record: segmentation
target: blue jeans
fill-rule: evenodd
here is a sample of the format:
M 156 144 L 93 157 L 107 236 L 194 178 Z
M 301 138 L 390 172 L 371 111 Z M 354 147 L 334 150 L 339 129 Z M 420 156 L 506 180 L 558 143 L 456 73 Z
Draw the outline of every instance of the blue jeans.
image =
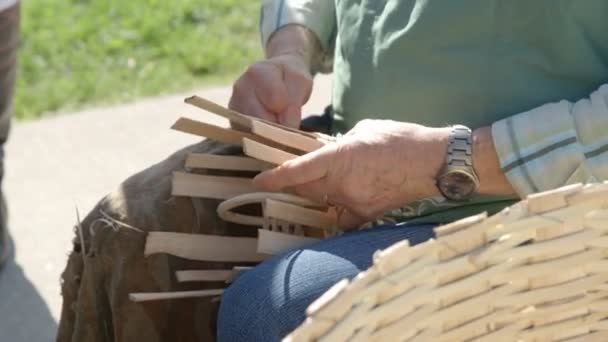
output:
M 378 250 L 384 249 L 401 240 L 408 239 L 411 245 L 426 241 L 434 236 L 433 229 L 435 225 L 412 225 L 402 224 L 374 228 L 345 234 L 341 236 L 325 240 L 304 248 L 293 250 L 264 262 L 240 276 L 223 294 L 218 319 L 218 341 L 279 341 L 302 323 L 305 318 L 305 308 L 337 282 L 345 278 L 350 279 L 371 266 L 373 253 Z

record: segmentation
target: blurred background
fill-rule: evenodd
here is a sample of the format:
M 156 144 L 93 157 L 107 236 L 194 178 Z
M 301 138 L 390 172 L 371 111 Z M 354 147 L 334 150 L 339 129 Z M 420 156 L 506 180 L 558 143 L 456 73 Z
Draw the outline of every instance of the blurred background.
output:
M 14 243 L 14 255 L 0 272 L 0 342 L 45 342 L 54 340 L 61 309 L 60 276 L 66 264 L 78 211 L 83 218 L 103 196 L 117 188 L 124 179 L 163 159 L 184 146 L 197 142 L 199 138 L 170 130 L 171 124 L 181 115 L 222 125 L 226 122 L 183 103 L 184 97 L 196 94 L 225 105 L 230 98 L 232 81 L 250 64 L 263 56 L 258 32 L 260 0 L 248 1 L 236 0 L 21 0 L 21 29 L 13 123 L 5 152 L 5 175 L 2 186 L 8 201 L 10 236 Z M 316 78 L 313 94 L 304 109 L 304 113 L 321 113 L 329 99 L 331 79 L 325 76 Z
M 21 2 L 21 39 L 15 112 L 18 119 L 32 119 L 53 112 L 79 109 L 88 106 L 129 101 L 139 97 L 173 93 L 228 79 L 235 75 L 253 60 L 262 56 L 258 31 L 260 1 L 224 0 L 128 0 L 29 0 Z

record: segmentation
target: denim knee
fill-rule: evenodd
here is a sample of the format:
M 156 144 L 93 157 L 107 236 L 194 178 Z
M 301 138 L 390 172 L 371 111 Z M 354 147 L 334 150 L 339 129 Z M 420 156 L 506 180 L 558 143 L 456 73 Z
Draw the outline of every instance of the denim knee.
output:
M 218 341 L 279 341 L 301 323 L 305 318 L 305 309 L 316 299 L 340 279 L 353 277 L 361 270 L 345 259 L 314 250 L 296 250 L 278 258 L 266 262 L 240 276 L 223 294 L 218 319 Z
M 218 341 L 279 341 L 304 321 L 306 308 L 317 298 L 337 282 L 345 278 L 351 279 L 361 271 L 371 266 L 373 253 L 377 250 L 385 248 L 400 240 L 408 239 L 413 245 L 433 237 L 432 225 L 411 227 L 399 226 L 382 228 L 345 234 L 339 237 L 325 240 L 304 249 L 295 250 L 271 259 L 244 273 L 223 294 L 218 317 Z

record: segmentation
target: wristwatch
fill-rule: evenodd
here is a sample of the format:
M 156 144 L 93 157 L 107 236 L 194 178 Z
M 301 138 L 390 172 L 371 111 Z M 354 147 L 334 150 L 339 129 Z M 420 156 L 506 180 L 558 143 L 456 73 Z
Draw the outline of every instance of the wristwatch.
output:
M 436 179 L 436 185 L 443 196 L 450 200 L 466 200 L 473 196 L 476 192 L 479 186 L 479 179 L 473 167 L 472 146 L 472 131 L 468 127 L 460 125 L 454 125 L 449 138 L 446 162 Z

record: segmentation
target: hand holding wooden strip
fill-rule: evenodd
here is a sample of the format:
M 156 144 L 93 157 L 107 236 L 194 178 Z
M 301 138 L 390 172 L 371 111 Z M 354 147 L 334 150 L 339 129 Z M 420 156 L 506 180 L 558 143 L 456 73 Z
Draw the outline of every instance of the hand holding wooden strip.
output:
M 214 296 L 218 296 L 222 294 L 224 290 L 222 289 L 211 289 L 207 290 L 184 291 L 172 292 L 168 292 L 146 293 L 130 293 L 129 297 L 131 301 L 138 302 L 160 300 L 176 299 L 187 298 L 193 298 Z
M 243 138 L 243 150 L 245 154 L 251 157 L 274 164 L 279 165 L 289 160 L 297 158 L 299 156 L 278 149 L 273 147 L 268 146 L 247 138 Z
M 252 158 L 237 156 L 232 156 L 198 153 L 190 153 L 187 157 L 185 165 L 186 168 L 194 168 L 213 169 L 224 170 L 247 171 L 263 171 L 274 167 L 272 164 Z
M 164 232 L 150 232 L 147 237 L 144 252 L 144 256 L 160 253 L 164 253 L 192 260 L 230 262 L 257 262 L 265 260 L 268 256 L 257 253 L 257 239 L 255 238 L 208 235 Z
M 325 143 L 313 138 L 297 133 L 291 132 L 275 126 L 270 125 L 260 121 L 252 121 L 252 132 L 255 134 L 283 145 L 287 146 L 306 152 L 311 152 L 324 146 Z
M 261 122 L 271 125 L 283 130 L 295 133 L 315 139 L 319 138 L 326 139 L 331 139 L 331 137 L 323 135 L 319 133 L 313 133 L 300 130 L 257 118 L 248 116 L 220 105 L 204 98 L 195 95 L 185 99 L 185 102 L 212 113 L 225 118 L 232 122 L 242 126 L 249 131 L 252 129 L 252 124 L 254 121 Z
M 172 195 L 175 196 L 200 197 L 200 198 L 227 199 L 240 195 L 256 191 L 252 183 L 251 179 L 247 178 L 216 176 L 202 175 L 176 171 L 173 173 L 172 184 Z
M 264 215 L 266 216 L 293 223 L 316 228 L 327 229 L 334 227 L 337 224 L 335 216 L 331 215 L 326 212 L 306 208 L 291 204 L 273 200 L 268 198 L 265 203 L 265 208 Z

